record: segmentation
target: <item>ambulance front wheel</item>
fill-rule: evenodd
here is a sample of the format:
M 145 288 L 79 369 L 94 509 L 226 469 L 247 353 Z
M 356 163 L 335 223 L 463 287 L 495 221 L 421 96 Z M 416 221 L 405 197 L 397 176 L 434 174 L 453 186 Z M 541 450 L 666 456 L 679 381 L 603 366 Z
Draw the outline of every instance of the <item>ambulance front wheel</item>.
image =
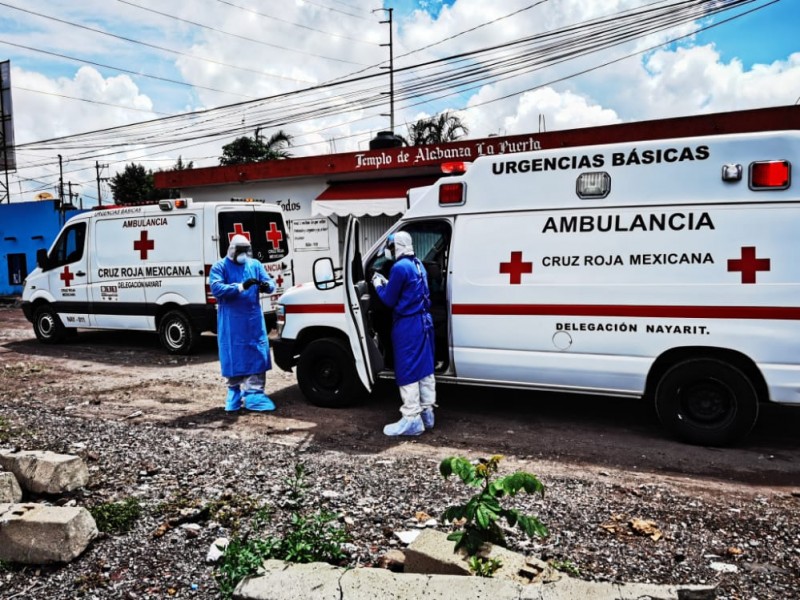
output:
M 350 348 L 346 343 L 334 338 L 322 338 L 312 342 L 302 350 L 297 366 L 297 380 L 302 392 L 311 403 L 317 406 L 329 408 L 337 408 L 353 404 L 362 398 L 366 392 L 358 377 Z
M 174 310 L 165 314 L 162 318 L 159 325 L 159 337 L 162 345 L 170 354 L 185 355 L 191 353 L 195 347 L 199 338 L 199 334 L 194 328 L 186 315 L 182 311 Z
M 35 310 L 33 322 L 34 331 L 37 338 L 40 342 L 47 344 L 55 344 L 63 341 L 67 335 L 67 331 L 53 307 L 49 305 L 43 305 Z
M 713 446 L 725 446 L 737 442 L 746 436 L 755 424 L 758 414 L 758 395 L 752 382 L 742 370 L 726 362 L 711 358 L 698 358 L 677 363 L 666 372 L 658 383 L 655 394 L 656 411 L 662 424 L 679 438 L 693 444 Z

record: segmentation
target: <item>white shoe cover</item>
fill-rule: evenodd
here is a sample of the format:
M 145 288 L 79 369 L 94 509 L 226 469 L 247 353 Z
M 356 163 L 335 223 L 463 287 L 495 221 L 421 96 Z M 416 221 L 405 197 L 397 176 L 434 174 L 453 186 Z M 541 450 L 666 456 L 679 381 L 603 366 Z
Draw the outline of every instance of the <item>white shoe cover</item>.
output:
M 424 432 L 425 429 L 421 417 L 418 416 L 414 417 L 404 417 L 394 423 L 385 426 L 383 430 L 384 434 L 388 436 L 414 436 L 419 435 Z

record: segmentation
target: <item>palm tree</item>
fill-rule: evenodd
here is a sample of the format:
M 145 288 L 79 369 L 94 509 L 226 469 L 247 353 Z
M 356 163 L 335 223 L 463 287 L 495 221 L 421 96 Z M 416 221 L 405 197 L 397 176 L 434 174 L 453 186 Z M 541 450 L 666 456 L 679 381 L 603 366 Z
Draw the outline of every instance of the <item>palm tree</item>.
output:
M 292 136 L 282 130 L 277 131 L 265 142 L 261 140 L 259 135 L 261 128 L 256 129 L 254 137 L 244 136 L 235 139 L 222 147 L 222 155 L 219 160 L 221 166 L 288 158 L 292 156 L 286 148 L 291 145 Z
M 408 126 L 409 138 L 409 145 L 417 146 L 421 145 L 436 144 L 455 141 L 468 134 L 469 130 L 459 116 L 449 111 L 446 111 L 435 116 L 420 120 Z

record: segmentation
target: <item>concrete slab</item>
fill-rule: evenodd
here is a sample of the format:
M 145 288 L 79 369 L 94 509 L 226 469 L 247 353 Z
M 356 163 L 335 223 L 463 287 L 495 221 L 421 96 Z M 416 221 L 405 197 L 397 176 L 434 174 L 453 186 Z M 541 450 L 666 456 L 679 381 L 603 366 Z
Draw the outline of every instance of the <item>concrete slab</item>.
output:
M 81 554 L 98 533 L 95 521 L 89 512 L 83 507 L 57 507 L 31 503 L 25 504 L 0 504 L 0 560 L 16 563 L 29 564 L 68 563 Z
M 245 579 L 234 590 L 233 599 L 238 600 L 310 600 L 342 600 L 339 582 L 344 570 L 325 563 L 293 564 L 275 560 L 269 560 L 264 562 L 264 575 Z
M 79 456 L 59 454 L 47 451 L 20 451 L 0 450 L 0 467 L 13 473 L 16 477 L 20 486 L 24 489 L 34 493 L 58 494 L 71 491 L 88 484 L 89 472 L 84 462 Z

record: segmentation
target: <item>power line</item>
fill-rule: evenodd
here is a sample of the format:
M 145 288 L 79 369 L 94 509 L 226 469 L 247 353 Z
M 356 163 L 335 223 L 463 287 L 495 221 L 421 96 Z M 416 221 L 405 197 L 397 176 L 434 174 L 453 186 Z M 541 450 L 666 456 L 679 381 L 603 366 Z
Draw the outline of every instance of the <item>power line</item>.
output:
M 247 41 L 260 44 L 269 47 L 332 61 L 362 66 L 362 63 L 358 63 L 346 60 L 290 48 L 224 31 L 216 28 L 189 20 L 153 9 L 136 4 L 127 0 L 117 0 L 118 2 L 149 12 L 205 29 Z M 283 79 L 305 83 L 313 83 L 307 80 L 301 80 L 277 76 Z
M 301 80 L 282 76 L 244 67 L 233 65 L 205 57 L 201 57 L 173 49 L 142 41 L 72 22 L 52 16 L 21 8 L 1 2 L 0 5 L 42 18 L 58 22 L 67 25 L 135 44 L 151 48 L 160 51 L 210 63 L 217 65 L 253 73 L 264 76 L 290 81 L 302 83 L 314 83 L 307 80 Z
M 52 92 L 48 92 L 40 90 L 36 90 L 20 86 L 15 85 L 13 90 L 21 90 L 33 93 L 41 94 L 90 103 L 95 104 L 135 111 L 166 116 L 171 116 L 171 115 L 153 110 L 144 109 L 105 102 L 102 101 L 76 97 Z
M 82 64 L 87 64 L 120 72 L 188 87 L 194 88 L 241 97 L 250 98 L 255 98 L 251 96 L 217 89 L 158 76 L 139 72 L 74 57 L 54 52 L 36 48 L 0 39 L 0 43 L 35 52 L 49 55 L 68 60 Z
M 354 38 L 341 34 L 325 31 L 301 24 L 286 20 L 276 16 L 263 13 L 234 3 L 227 0 L 217 0 L 218 2 L 261 17 L 273 20 L 311 31 L 334 37 L 365 44 L 379 46 L 378 43 Z

